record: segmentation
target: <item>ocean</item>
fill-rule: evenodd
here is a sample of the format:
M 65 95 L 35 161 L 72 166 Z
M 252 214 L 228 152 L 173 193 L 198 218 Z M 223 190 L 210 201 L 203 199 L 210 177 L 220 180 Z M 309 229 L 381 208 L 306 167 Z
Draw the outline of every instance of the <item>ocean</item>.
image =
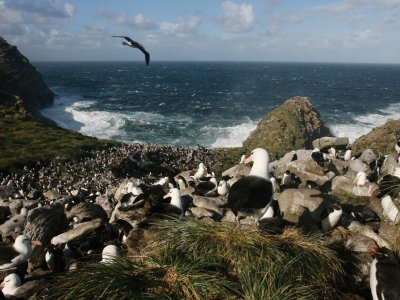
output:
M 388 118 L 400 119 L 400 65 L 298 63 L 252 62 L 160 62 L 154 61 L 148 67 L 142 62 L 36 62 L 32 63 L 42 75 L 46 83 L 57 96 L 53 106 L 42 110 L 43 115 L 57 122 L 60 126 L 91 136 L 131 143 L 152 143 L 191 147 L 199 144 L 207 148 L 240 146 L 261 119 L 269 112 L 292 96 L 307 96 L 336 136 L 347 136 L 352 141 L 376 127 L 385 123 Z

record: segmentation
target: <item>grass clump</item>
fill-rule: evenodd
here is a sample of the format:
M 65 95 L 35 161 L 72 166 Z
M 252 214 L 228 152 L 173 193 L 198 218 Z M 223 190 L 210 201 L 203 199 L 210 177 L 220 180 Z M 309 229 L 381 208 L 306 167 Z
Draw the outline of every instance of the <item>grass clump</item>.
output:
M 120 299 L 144 299 L 149 297 L 155 299 L 310 299 L 340 299 L 338 288 L 343 275 L 342 265 L 335 252 L 322 244 L 319 235 L 304 236 L 295 229 L 288 229 L 281 235 L 264 235 L 254 229 L 239 229 L 236 224 L 205 222 L 183 218 L 154 221 L 151 225 L 152 238 L 141 251 L 142 256 L 119 259 L 109 266 L 96 263 L 64 275 L 55 281 L 47 291 L 50 295 L 59 290 L 57 299 L 78 299 L 82 289 L 86 293 L 79 299 L 110 299 L 111 295 Z

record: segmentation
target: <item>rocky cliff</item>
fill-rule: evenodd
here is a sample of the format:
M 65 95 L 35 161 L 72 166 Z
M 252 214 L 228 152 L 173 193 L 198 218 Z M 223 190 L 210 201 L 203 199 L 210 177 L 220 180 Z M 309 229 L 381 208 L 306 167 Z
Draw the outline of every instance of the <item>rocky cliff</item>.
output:
M 22 99 L 25 107 L 33 112 L 36 112 L 40 109 L 49 106 L 53 103 L 54 96 L 53 92 L 49 89 L 36 69 L 36 68 L 31 65 L 26 57 L 20 53 L 16 47 L 9 44 L 0 36 L 0 91 L 15 95 Z
M 384 125 L 377 127 L 367 134 L 360 137 L 351 145 L 352 151 L 355 155 L 361 153 L 364 149 L 369 148 L 371 149 L 380 156 L 395 152 L 394 146 L 397 141 L 400 137 L 400 120 L 388 119 Z
M 308 97 L 303 97 L 297 96 L 285 101 L 284 104 L 276 108 L 265 116 L 258 124 L 256 128 L 243 143 L 244 147 L 251 149 L 259 147 L 267 148 L 272 158 L 277 158 L 289 151 L 303 148 L 308 149 L 312 149 L 312 141 L 323 136 L 333 136 L 329 129 L 323 122 L 319 113 L 312 105 Z

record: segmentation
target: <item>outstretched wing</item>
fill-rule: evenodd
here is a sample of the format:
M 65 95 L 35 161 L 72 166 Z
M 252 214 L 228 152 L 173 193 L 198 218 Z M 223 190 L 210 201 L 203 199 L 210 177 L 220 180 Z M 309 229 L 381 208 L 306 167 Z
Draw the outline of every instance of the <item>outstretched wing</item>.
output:
M 138 42 L 133 41 L 131 38 L 130 38 L 126 36 L 111 36 L 114 37 L 118 37 L 123 38 L 129 42 L 133 44 Z
M 111 36 L 114 37 L 119 37 L 123 38 L 129 42 L 131 44 L 124 43 L 123 41 L 123 44 L 134 48 L 137 48 L 143 52 L 145 56 L 145 61 L 147 66 L 148 65 L 150 60 L 150 53 L 145 50 L 144 46 L 128 37 L 124 36 Z

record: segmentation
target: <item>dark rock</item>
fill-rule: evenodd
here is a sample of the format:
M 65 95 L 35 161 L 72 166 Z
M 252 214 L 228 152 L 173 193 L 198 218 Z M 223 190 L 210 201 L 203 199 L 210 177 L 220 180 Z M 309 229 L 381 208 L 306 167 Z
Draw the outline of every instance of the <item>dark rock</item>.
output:
M 107 214 L 104 210 L 100 205 L 89 202 L 83 202 L 76 205 L 70 210 L 66 212 L 66 215 L 68 220 L 74 218 L 72 217 L 77 217 L 83 222 L 99 218 L 105 220 L 107 219 Z
M 47 206 L 41 207 L 31 210 L 28 214 L 24 232 L 33 240 L 37 240 L 41 241 L 43 245 L 49 244 L 51 239 L 56 235 L 62 232 L 66 225 L 66 221 L 64 213 L 64 209 L 62 205 L 55 205 L 53 206 Z
M 36 69 L 30 64 L 28 59 L 20 53 L 16 47 L 9 44 L 0 36 L 0 90 L 16 95 L 23 99 L 25 107 L 35 112 L 42 108 L 52 105 L 54 96 L 53 92 L 49 89 Z

